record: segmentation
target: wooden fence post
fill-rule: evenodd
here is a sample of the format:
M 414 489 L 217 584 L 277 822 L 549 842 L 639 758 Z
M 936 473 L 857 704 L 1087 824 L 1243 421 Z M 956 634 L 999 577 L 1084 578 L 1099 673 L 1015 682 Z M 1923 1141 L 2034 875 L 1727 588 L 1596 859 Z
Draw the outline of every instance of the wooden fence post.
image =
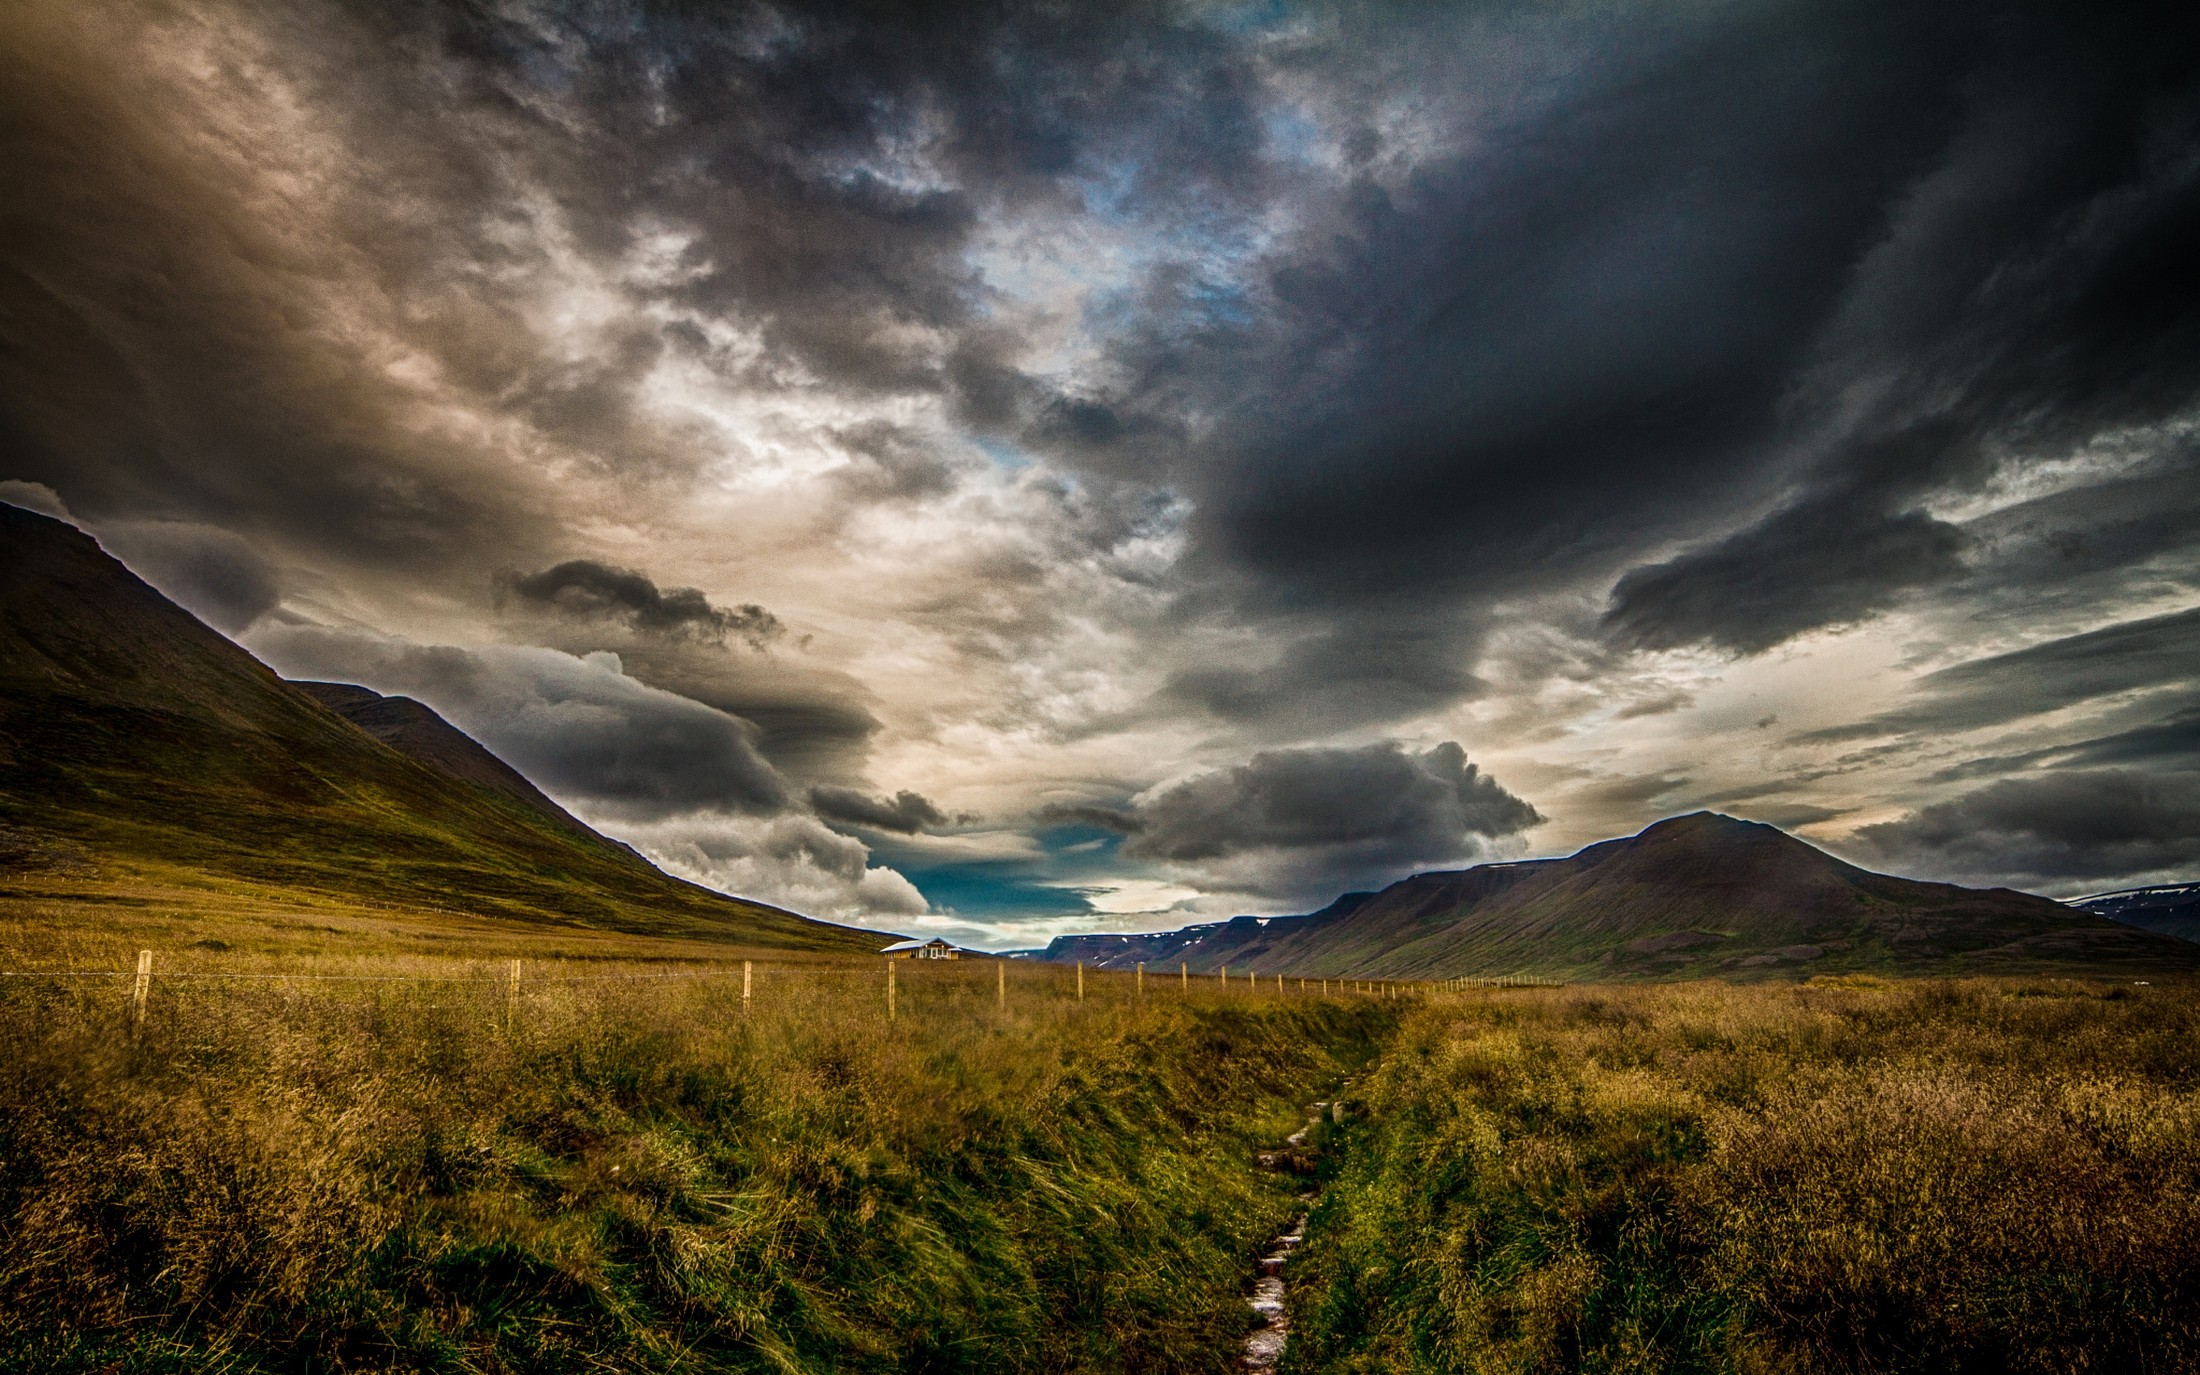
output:
M 131 1024 L 133 1035 L 142 1027 L 149 991 L 153 959 L 153 952 L 148 949 L 139 951 L 136 974 L 132 997 Z
M 896 1000 L 896 962 L 890 955 L 886 960 L 886 1005 L 889 1022 L 895 1021 L 897 1015 Z
M 1138 962 L 1135 967 L 1136 971 L 1136 991 L 1138 1000 L 1143 1003 L 1143 962 Z
M 1227 980 L 1227 968 L 1226 964 L 1219 967 L 1218 972 L 1218 976 L 1221 986 L 1226 990 Z
M 997 962 L 997 1003 L 999 1011 L 1005 1015 L 1006 1007 L 1005 972 L 1007 961 L 1004 957 Z
M 742 1008 L 745 1015 L 749 1012 L 751 1006 L 752 988 L 752 962 L 744 959 L 742 967 Z
M 516 1029 L 521 971 L 521 960 L 515 957 L 511 963 L 508 987 L 507 1014 L 507 1034 L 512 1033 Z
M 1188 978 L 1188 962 L 1182 962 L 1180 965 L 1180 979 L 1182 987 L 1184 993 L 1188 994 L 1189 989 Z
M 1082 960 L 1076 963 L 1076 992 L 1077 1000 L 1081 1003 L 1084 999 L 1084 968 Z

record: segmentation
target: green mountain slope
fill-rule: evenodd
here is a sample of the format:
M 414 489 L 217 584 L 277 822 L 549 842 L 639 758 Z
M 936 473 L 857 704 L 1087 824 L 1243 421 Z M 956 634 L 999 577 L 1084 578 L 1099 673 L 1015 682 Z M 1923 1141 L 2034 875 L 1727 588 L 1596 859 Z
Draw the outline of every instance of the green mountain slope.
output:
M 2082 912 L 2048 899 L 2004 889 L 1978 890 L 1876 874 L 1845 863 L 1770 826 L 1701 812 L 1657 823 L 1636 836 L 1603 842 L 1566 858 L 1416 875 L 1373 895 L 1356 895 L 1306 918 L 1240 919 L 1161 937 L 1071 937 L 1057 941 L 1049 956 L 1116 965 L 1134 959 L 1304 976 L 1418 978 L 1528 974 L 1582 980 L 1774 975 L 1852 971 L 1899 973 L 2171 973 L 2200 971 L 2200 947 Z
M 618 845 L 580 822 L 504 761 L 423 704 L 407 697 L 390 697 L 355 684 L 289 680 L 289 686 L 304 693 L 376 739 L 428 768 L 534 809 L 565 830 L 599 844 Z
M 783 949 L 871 953 L 881 938 L 689 885 L 523 795 L 422 764 L 360 730 L 144 584 L 73 526 L 0 504 L 0 869 L 51 874 L 57 855 L 75 872 L 156 872 L 338 896 L 346 900 L 654 935 L 691 936 Z

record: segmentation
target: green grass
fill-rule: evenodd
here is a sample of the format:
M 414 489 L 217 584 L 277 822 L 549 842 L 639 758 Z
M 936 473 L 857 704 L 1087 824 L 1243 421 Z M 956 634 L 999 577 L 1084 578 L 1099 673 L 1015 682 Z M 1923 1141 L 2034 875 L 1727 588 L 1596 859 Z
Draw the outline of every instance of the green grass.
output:
M 2191 988 L 2006 980 L 1893 984 L 1854 979 L 1810 985 L 1522 990 L 1434 998 L 1410 1015 L 1377 1069 L 1346 1095 L 1344 1123 L 1327 1130 L 1341 1156 L 1293 1269 L 1295 1330 L 1287 1372 L 1703 1371 L 2179 1371 L 2200 1367 L 2200 1007 Z
M 13 893 L 35 897 L 151 882 L 342 903 L 449 909 L 536 929 L 584 929 L 722 940 L 758 948 L 868 954 L 881 940 L 683 883 L 612 846 L 584 841 L 530 807 L 418 766 L 303 698 L 294 703 L 273 696 L 280 685 L 264 684 L 276 727 L 260 732 L 187 711 L 28 693 L 0 695 L 0 871 Z
M 511 1033 L 501 984 L 158 983 L 142 1034 L 128 1035 L 120 983 L 0 985 L 0 1368 L 47 1371 L 1220 1371 L 1236 1368 L 1253 1255 L 1292 1212 L 1291 1184 L 1255 1170 L 1251 1154 L 1295 1125 L 1307 1100 L 1367 1057 L 1394 1020 L 1388 1005 L 1151 990 L 1141 1006 L 1126 980 L 1094 978 L 1080 1004 L 1064 971 L 1012 968 L 1009 1012 L 995 1009 L 992 965 L 902 967 L 898 1020 L 885 1022 L 879 965 L 762 969 L 753 1013 L 739 1011 L 738 976 L 623 983 L 550 983 L 600 965 L 535 966 Z M 202 950 L 198 971 L 237 967 Z

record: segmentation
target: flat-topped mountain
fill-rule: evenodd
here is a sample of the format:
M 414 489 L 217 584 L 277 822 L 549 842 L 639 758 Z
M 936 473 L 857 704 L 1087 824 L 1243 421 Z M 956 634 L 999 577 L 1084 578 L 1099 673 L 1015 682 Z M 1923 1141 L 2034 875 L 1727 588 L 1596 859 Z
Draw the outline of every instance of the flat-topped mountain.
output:
M 570 816 L 497 758 L 422 706 L 343 685 L 293 686 L 128 571 L 82 532 L 60 521 L 0 503 L 0 871 L 50 886 L 87 873 L 167 891 L 220 892 L 225 884 L 523 921 L 710 938 L 751 945 L 870 954 L 879 939 L 675 879 Z
M 2190 941 L 2200 941 L 2200 882 L 2145 887 L 2110 892 L 2072 900 L 2069 905 L 2116 921 Z
M 1773 827 L 1706 812 L 1661 821 L 1634 836 L 1602 842 L 1568 857 L 1415 875 L 1374 894 L 1352 894 L 1309 916 L 1235 919 L 1153 936 L 1072 936 L 1056 940 L 1047 956 L 1119 967 L 1135 961 L 1309 976 L 1433 978 L 1523 973 L 1577 979 L 1737 976 L 1854 970 L 1904 973 L 2200 971 L 2200 948 L 2029 894 L 2003 889 L 1979 890 L 1877 874 L 1846 863 Z

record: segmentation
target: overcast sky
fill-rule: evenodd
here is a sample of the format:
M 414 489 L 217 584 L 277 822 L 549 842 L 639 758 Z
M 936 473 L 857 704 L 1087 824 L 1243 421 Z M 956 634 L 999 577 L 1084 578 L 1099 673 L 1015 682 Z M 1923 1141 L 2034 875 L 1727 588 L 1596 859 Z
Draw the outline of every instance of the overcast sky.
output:
M 1902 873 L 2070 894 L 2194 874 L 2200 861 L 2200 9 L 2136 4 L 1018 4 L 897 7 L 53 2 L 12 6 L 0 36 L 0 498 L 68 513 L 134 568 L 289 676 L 342 679 L 427 701 L 584 817 L 682 874 L 809 912 L 999 946 L 1239 912 L 1297 912 L 1425 868 L 1560 852 L 1698 807 L 1774 822 L 1856 861 Z

